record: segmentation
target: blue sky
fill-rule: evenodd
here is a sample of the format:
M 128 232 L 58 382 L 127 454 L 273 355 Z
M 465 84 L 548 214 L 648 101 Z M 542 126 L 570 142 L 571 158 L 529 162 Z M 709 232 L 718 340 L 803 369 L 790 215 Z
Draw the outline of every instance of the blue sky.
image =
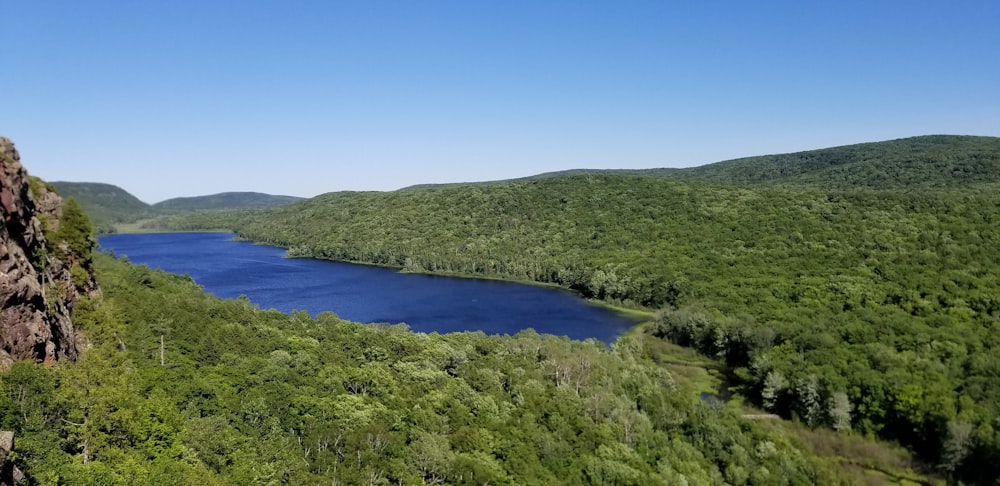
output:
M 252 191 L 305 196 L 340 190 L 392 190 L 412 184 L 502 179 L 572 168 L 686 167 L 734 158 L 928 134 L 1000 135 L 1000 2 L 994 1 L 604 1 L 169 1 L 0 1 L 0 133 L 14 140 L 29 171 L 48 180 L 93 181 L 117 184 L 146 201 L 230 191 Z

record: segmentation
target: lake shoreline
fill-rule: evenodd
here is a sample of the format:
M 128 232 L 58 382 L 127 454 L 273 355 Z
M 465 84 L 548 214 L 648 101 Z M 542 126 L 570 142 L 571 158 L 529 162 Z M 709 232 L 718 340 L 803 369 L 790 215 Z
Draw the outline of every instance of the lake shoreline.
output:
M 294 259 L 307 259 L 370 266 L 397 270 L 400 274 L 408 274 L 479 280 L 506 282 L 555 289 L 568 292 L 596 306 L 602 307 L 639 321 L 636 326 L 648 321 L 655 315 L 656 310 L 651 308 L 626 306 L 583 296 L 580 292 L 555 283 L 501 277 L 470 273 L 421 270 L 409 270 L 400 266 L 361 261 L 327 258 L 310 255 L 288 255 L 289 247 L 260 242 L 239 236 L 229 230 L 221 230 L 213 232 L 226 232 L 235 234 L 231 241 L 245 242 L 285 250 L 285 258 Z
M 609 345 L 648 319 L 653 313 L 618 307 L 580 296 L 577 292 L 556 285 L 468 275 L 452 275 L 441 272 L 413 272 L 390 266 L 332 260 L 304 255 L 289 256 L 286 248 L 246 240 L 228 232 L 125 233 L 101 236 L 101 246 L 132 261 L 172 273 L 189 275 L 209 293 L 227 299 L 245 295 L 261 309 L 272 308 L 285 314 L 300 309 L 315 315 L 328 310 L 347 320 L 363 323 L 372 322 L 405 323 L 415 332 L 440 332 L 479 331 L 494 335 L 513 334 L 529 328 L 537 332 L 579 340 L 596 339 Z

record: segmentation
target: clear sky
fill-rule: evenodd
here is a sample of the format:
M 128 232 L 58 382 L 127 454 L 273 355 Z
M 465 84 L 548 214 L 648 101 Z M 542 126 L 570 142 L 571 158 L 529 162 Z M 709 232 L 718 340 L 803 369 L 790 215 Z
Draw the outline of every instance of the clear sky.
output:
M 593 1 L 498 0 L 414 1 L 262 1 L 242 0 L 100 1 L 0 0 L 0 133 L 14 140 L 29 171 L 48 180 L 89 181 L 117 184 L 147 202 L 227 191 L 255 191 L 306 197 L 337 190 L 391 190 L 413 184 L 503 179 L 571 168 L 633 168 L 693 166 L 733 158 L 930 134 L 1000 135 L 1000 2 L 995 0 Z

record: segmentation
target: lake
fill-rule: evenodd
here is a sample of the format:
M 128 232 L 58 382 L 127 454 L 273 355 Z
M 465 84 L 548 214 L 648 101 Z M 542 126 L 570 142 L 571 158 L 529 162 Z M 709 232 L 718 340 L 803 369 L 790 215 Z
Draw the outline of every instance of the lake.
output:
M 294 310 L 306 311 L 313 316 L 324 311 L 330 311 L 345 319 L 366 323 L 405 323 L 416 332 L 482 331 L 488 334 L 514 334 L 525 329 L 583 340 L 593 337 L 608 344 L 630 329 L 637 322 L 609 309 L 595 305 L 566 290 L 500 281 L 401 273 L 395 269 L 322 260 L 285 258 L 284 249 L 233 240 L 233 233 L 159 233 L 155 234 L 118 234 L 99 237 L 100 248 L 128 258 L 132 262 L 174 273 L 189 275 L 208 292 L 221 298 L 235 298 L 244 295 L 261 308 L 290 312 Z

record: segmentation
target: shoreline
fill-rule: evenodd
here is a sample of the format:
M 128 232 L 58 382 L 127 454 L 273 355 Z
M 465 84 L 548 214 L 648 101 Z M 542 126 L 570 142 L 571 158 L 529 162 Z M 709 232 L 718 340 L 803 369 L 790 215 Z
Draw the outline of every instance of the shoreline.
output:
M 629 323 L 629 327 L 612 341 L 605 344 L 609 346 L 620 339 L 638 332 L 651 320 L 655 313 L 654 309 L 633 307 L 585 297 L 579 292 L 554 283 L 465 273 L 421 270 L 407 270 L 398 266 L 368 262 L 317 257 L 309 255 L 289 255 L 289 248 L 274 244 L 264 243 L 241 237 L 235 231 L 224 229 L 171 231 L 161 229 L 136 231 L 124 227 L 125 231 L 101 235 L 100 237 L 130 234 L 188 234 L 195 233 L 218 234 L 229 234 L 233 236 L 228 241 L 248 243 L 255 245 L 270 247 L 284 251 L 283 258 L 294 259 L 307 259 L 391 269 L 401 274 L 423 275 L 433 277 L 491 281 L 545 288 L 567 293 L 583 301 L 589 305 L 610 311 Z

